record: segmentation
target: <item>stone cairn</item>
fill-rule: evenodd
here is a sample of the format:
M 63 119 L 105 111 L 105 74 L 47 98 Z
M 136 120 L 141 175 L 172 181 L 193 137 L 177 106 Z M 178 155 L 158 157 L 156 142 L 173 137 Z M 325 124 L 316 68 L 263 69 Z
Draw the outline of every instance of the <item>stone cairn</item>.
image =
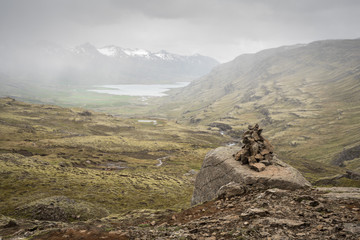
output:
M 250 168 L 254 170 L 259 172 L 265 170 L 266 166 L 270 165 L 272 164 L 273 154 L 274 149 L 270 142 L 261 135 L 263 129 L 259 128 L 258 123 L 254 126 L 249 125 L 247 131 L 243 134 L 243 138 L 242 142 L 244 144 L 242 148 L 239 152 L 235 154 L 235 160 L 239 161 L 243 164 L 249 164 Z

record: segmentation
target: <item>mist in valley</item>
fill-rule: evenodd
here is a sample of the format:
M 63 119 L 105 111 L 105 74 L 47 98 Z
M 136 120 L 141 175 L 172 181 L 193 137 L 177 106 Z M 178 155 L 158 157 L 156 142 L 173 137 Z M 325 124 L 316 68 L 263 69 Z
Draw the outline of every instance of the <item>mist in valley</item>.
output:
M 358 239 L 360 235 L 359 213 L 360 159 L 360 1 L 354 0 L 242 0 L 118 0 L 0 0 L 0 239 L 198 239 Z
M 215 0 L 204 2 L 175 1 L 171 3 L 164 1 L 138 1 L 134 3 L 130 1 L 75 1 L 61 1 L 47 2 L 42 0 L 28 1 L 2 1 L 0 16 L 0 70 L 1 96 L 11 96 L 31 101 L 59 103 L 58 98 L 50 99 L 46 93 L 53 92 L 54 96 L 65 97 L 72 94 L 71 90 L 78 89 L 85 90 L 95 85 L 124 84 L 163 84 L 193 81 L 211 72 L 220 63 L 227 62 L 242 54 L 257 52 L 264 49 L 301 43 L 308 43 L 316 40 L 358 37 L 357 26 L 357 15 L 358 3 L 354 1 L 341 2 L 337 1 L 311 3 L 307 1 L 297 3 L 290 1 L 271 2 L 231 1 L 222 2 Z M 157 6 L 161 6 L 160 12 Z

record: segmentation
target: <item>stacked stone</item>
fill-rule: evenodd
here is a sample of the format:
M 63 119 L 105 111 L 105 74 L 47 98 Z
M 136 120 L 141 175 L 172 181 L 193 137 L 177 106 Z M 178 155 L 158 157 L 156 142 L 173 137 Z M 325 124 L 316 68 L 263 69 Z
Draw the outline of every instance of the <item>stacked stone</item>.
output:
M 273 153 L 274 149 L 270 142 L 261 135 L 263 129 L 259 128 L 258 123 L 254 126 L 249 125 L 247 131 L 243 135 L 243 139 L 242 141 L 244 145 L 240 151 L 235 155 L 235 159 L 243 164 L 248 164 L 254 170 L 259 172 L 264 170 L 266 166 L 270 165 L 273 157 Z

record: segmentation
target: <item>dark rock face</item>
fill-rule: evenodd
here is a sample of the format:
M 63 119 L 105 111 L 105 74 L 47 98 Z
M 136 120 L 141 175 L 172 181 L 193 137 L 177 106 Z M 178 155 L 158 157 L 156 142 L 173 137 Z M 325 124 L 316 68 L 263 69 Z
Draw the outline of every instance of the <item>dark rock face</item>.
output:
M 92 116 L 92 113 L 88 111 L 84 111 L 77 114 L 80 114 L 78 115 L 85 116 Z
M 230 125 L 222 123 L 212 122 L 214 123 L 212 123 L 208 126 L 212 127 L 216 127 L 220 129 L 221 131 L 225 131 L 232 130 L 232 127 Z
M 347 161 L 360 157 L 360 145 L 344 150 L 335 157 L 332 162 L 334 165 L 343 166 L 344 166 L 344 162 Z
M 223 186 L 231 182 L 238 183 L 256 189 L 261 189 L 276 188 L 294 190 L 292 189 L 307 188 L 312 185 L 297 170 L 273 156 L 272 164 L 268 166 L 262 171 L 259 172 L 252 170 L 250 166 L 246 164 L 244 166 L 241 162 L 234 160 L 234 155 L 242 149 L 239 147 L 220 147 L 209 152 L 205 158 L 201 169 L 195 181 L 195 187 L 192 199 L 192 206 L 215 198 L 218 190 Z
M 353 180 L 360 180 L 360 173 L 348 170 L 347 169 L 345 176 L 346 177 Z
M 336 186 L 339 180 L 343 178 L 347 178 L 353 180 L 360 180 L 360 173 L 358 172 L 347 170 L 345 174 L 338 175 L 331 177 L 323 178 L 315 182 L 314 185 L 319 185 L 317 186 L 326 185 L 331 185 Z

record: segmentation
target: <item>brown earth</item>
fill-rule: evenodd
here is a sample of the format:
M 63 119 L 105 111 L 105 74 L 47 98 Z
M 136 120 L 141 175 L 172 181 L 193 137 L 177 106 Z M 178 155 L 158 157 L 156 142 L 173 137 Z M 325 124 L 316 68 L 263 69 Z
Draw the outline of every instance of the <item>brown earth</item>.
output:
M 353 188 L 323 188 L 303 190 L 283 190 L 274 188 L 266 190 L 254 190 L 232 198 L 216 199 L 177 213 L 163 213 L 132 216 L 119 220 L 108 218 L 85 223 L 81 222 L 71 224 L 62 227 L 54 226 L 53 230 L 49 229 L 45 231 L 34 230 L 32 240 L 67 239 L 77 240 L 84 239 L 199 239 L 207 240 L 226 239 L 360 239 L 360 190 Z M 0 236 L 5 228 L 0 230 Z M 19 231 L 19 226 L 15 227 Z

